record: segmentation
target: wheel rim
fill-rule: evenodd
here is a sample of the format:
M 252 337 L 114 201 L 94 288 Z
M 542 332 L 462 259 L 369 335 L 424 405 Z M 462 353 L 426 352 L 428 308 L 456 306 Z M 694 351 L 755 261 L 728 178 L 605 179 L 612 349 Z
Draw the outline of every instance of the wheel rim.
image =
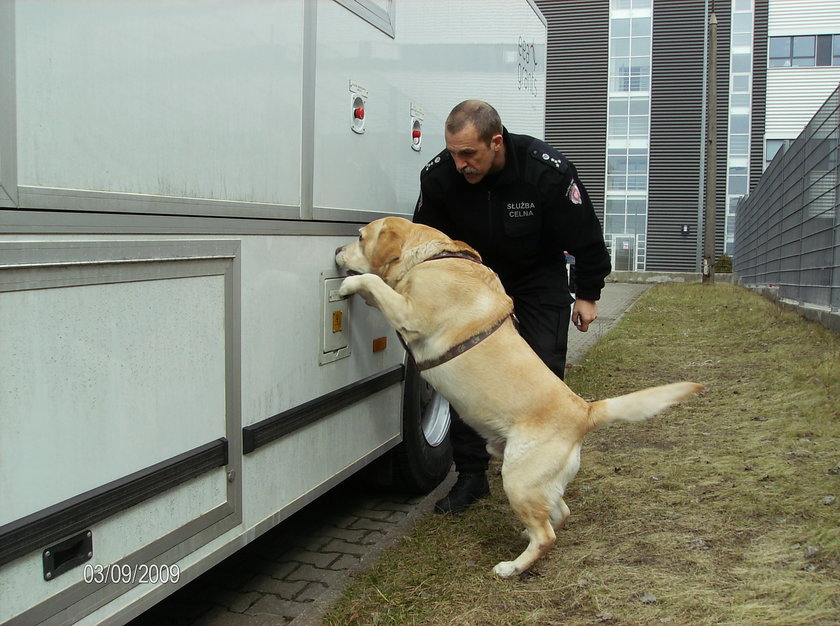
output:
M 427 384 L 424 383 L 424 387 L 421 397 L 421 424 L 424 436 L 428 444 L 433 447 L 440 445 L 445 439 L 449 429 L 450 421 L 450 407 L 448 401 Z

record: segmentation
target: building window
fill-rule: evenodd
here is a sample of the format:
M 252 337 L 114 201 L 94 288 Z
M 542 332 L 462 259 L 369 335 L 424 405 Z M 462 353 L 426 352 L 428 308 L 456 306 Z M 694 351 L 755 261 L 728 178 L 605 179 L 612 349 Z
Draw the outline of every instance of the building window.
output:
M 646 148 L 609 148 L 608 152 L 607 171 L 607 191 L 645 191 L 647 187 L 648 152 Z
M 649 77 L 645 75 L 645 68 L 638 66 L 628 66 L 624 65 L 618 68 L 618 91 L 624 91 L 628 92 L 633 91 L 647 91 L 649 87 Z
M 647 215 L 651 56 L 652 0 L 610 0 L 609 87 L 604 231 L 606 243 L 612 255 L 615 269 L 644 270 L 645 266 Z
M 752 0 L 738 0 L 734 3 L 731 20 L 730 59 L 729 76 L 730 80 L 729 97 L 729 111 L 726 192 L 727 202 L 725 221 L 724 252 L 732 255 L 734 246 L 735 208 L 739 199 L 748 192 L 749 172 L 750 137 L 752 117 L 751 110 L 753 56 L 752 55 L 753 21 L 754 17 Z M 771 49 L 771 57 L 775 54 L 787 54 L 789 59 L 790 51 L 782 43 L 777 43 L 777 49 Z M 792 46 L 791 37 L 777 39 L 785 39 L 787 44 Z
M 777 154 L 777 153 L 786 151 L 792 140 L 786 139 L 767 139 L 765 146 L 765 169 L 768 167 Z
M 652 5 L 650 0 L 612 0 L 612 4 L 611 8 L 616 10 L 627 9 L 643 9 L 645 8 L 650 9 Z
M 840 66 L 840 35 L 825 34 L 827 35 L 811 35 L 771 37 L 769 47 L 769 67 L 803 67 L 826 66 Z

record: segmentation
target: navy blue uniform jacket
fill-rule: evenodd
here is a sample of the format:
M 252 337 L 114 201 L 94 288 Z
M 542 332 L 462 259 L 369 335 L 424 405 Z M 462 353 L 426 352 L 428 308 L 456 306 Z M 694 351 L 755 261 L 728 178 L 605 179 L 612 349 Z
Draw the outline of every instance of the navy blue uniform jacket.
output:
M 511 134 L 504 130 L 505 166 L 497 175 L 486 177 L 476 184 L 470 184 L 456 169 L 451 155 L 445 149 L 429 162 L 421 173 L 421 191 L 414 214 L 414 221 L 437 228 L 452 238 L 464 241 L 480 253 L 485 263 L 498 274 L 508 294 L 514 297 L 536 296 L 543 304 L 568 305 L 573 301 L 567 284 L 564 251 L 571 252 L 576 258 L 576 297 L 586 300 L 598 300 L 611 266 L 600 224 L 587 193 L 572 163 L 547 144 L 530 136 Z

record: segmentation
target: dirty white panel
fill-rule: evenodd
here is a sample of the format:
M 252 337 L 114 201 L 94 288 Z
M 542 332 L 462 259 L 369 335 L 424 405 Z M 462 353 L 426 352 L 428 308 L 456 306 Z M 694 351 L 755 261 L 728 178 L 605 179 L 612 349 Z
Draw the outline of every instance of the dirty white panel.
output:
M 17 197 L 16 180 L 15 130 L 14 47 L 13 27 L 14 17 L 14 5 L 9 2 L 0 2 L 0 207 L 15 205 Z
M 366 305 L 360 297 L 346 300 L 348 311 L 345 321 L 352 357 L 321 364 L 322 340 L 325 330 L 323 273 L 330 269 L 337 274 L 334 259 L 336 247 L 353 241 L 352 237 L 319 237 L 293 238 L 250 237 L 243 240 L 242 257 L 242 355 L 242 424 L 251 425 L 366 377 L 382 372 L 402 362 L 403 351 L 393 331 L 377 308 Z M 373 352 L 372 339 L 388 336 L 388 350 Z
M 0 475 L 1 525 L 226 435 L 225 422 L 225 355 L 224 276 L 198 277 L 20 291 L 0 293 L 0 432 Z
M 278 2 L 199 0 L 178 0 L 162 2 L 44 1 L 16 2 L 16 34 L 19 179 L 20 185 L 250 202 L 299 205 L 302 28 L 303 2 Z
M 382 447 L 385 442 L 395 442 L 401 433 L 401 385 L 395 385 L 378 393 L 365 401 L 311 424 L 289 436 L 269 443 L 243 459 L 243 475 L 246 483 L 260 482 L 261 490 L 246 490 L 243 494 L 246 526 L 260 522 L 284 507 L 292 506 L 299 500 L 308 501 L 310 492 L 316 491 L 316 487 L 365 458 L 369 458 L 372 452 Z
M 443 124 L 451 108 L 464 99 L 477 98 L 490 102 L 497 109 L 510 132 L 544 136 L 546 26 L 528 1 L 472 0 L 465 2 L 438 0 L 398 2 L 394 10 L 394 38 L 332 0 L 318 1 L 317 72 L 315 127 L 314 203 L 316 210 L 344 208 L 363 211 L 411 214 L 418 196 L 420 169 L 444 147 Z M 422 150 L 412 150 L 412 109 L 422 112 Z M 364 133 L 351 130 L 355 98 L 364 99 Z
M 129 554 L 177 530 L 225 501 L 227 483 L 224 469 L 220 468 L 154 497 L 138 506 L 132 507 L 90 527 L 93 534 L 93 554 L 90 560 L 67 571 L 53 580 L 44 580 L 41 552 L 37 551 L 3 566 L 0 570 L 0 597 L 4 598 L 0 606 L 0 624 L 25 610 L 76 585 L 92 586 L 94 571 L 99 579 L 105 567 L 120 561 Z M 170 573 L 180 574 L 177 563 L 166 561 L 165 565 Z M 119 580 L 124 570 L 117 570 L 116 576 Z M 142 568 L 137 578 L 149 571 Z M 153 586 L 146 582 L 145 587 Z

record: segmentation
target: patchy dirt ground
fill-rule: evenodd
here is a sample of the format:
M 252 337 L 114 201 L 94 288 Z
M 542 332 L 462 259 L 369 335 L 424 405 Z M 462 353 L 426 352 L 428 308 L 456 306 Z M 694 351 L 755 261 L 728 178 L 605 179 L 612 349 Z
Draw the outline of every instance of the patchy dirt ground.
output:
M 568 377 L 570 387 L 587 399 L 606 398 L 646 386 L 690 379 L 707 385 L 707 393 L 642 424 L 617 424 L 589 435 L 584 444 L 581 470 L 566 495 L 572 514 L 550 555 L 517 580 L 498 580 L 490 571 L 497 561 L 514 557 L 524 547 L 517 523 L 506 502 L 497 472 L 491 472 L 493 496 L 461 516 L 431 516 L 352 586 L 326 619 L 333 624 L 408 623 L 427 624 L 840 624 L 840 398 L 840 337 L 741 288 L 719 285 L 659 286 L 650 290 Z

